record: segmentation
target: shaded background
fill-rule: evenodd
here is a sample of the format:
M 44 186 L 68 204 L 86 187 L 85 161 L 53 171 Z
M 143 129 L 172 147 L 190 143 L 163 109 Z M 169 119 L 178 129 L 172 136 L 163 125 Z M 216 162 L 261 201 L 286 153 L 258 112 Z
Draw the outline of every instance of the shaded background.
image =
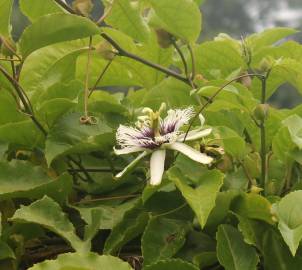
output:
M 206 0 L 201 8 L 203 15 L 203 30 L 201 36 L 202 41 L 212 39 L 221 32 L 226 33 L 236 38 L 244 37 L 252 33 L 276 26 L 281 26 L 292 27 L 302 31 L 302 0 L 212 0 Z M 290 108 L 302 103 L 302 97 L 289 85 L 284 85 L 274 93 L 269 102 L 276 107 Z M 18 38 L 29 21 L 22 15 L 18 9 L 18 4 L 19 0 L 15 0 L 14 5 L 13 24 L 18 26 L 13 31 L 14 40 Z M 103 11 L 103 7 L 100 0 L 93 0 L 94 4 L 92 15 L 95 19 L 99 18 Z M 292 38 L 299 42 L 302 42 L 302 32 Z M 67 4 L 71 4 L 73 0 L 66 0 Z

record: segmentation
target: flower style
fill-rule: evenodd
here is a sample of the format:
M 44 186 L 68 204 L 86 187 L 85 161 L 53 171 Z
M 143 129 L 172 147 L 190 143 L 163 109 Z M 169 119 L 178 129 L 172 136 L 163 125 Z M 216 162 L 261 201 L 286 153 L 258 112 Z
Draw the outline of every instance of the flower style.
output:
M 135 127 L 120 125 L 117 131 L 116 136 L 117 142 L 120 147 L 119 149 L 114 148 L 115 154 L 120 155 L 138 152 L 143 152 L 135 159 L 122 171 L 116 175 L 116 178 L 120 178 L 138 163 L 141 159 L 150 154 L 151 154 L 150 165 L 150 185 L 159 185 L 161 182 L 164 169 L 166 150 L 175 150 L 180 152 L 195 161 L 204 164 L 210 164 L 214 159 L 194 149 L 183 142 L 184 140 L 189 141 L 196 140 L 206 136 L 212 132 L 212 128 L 204 129 L 202 127 L 205 120 L 201 113 L 199 116 L 201 124 L 200 128 L 188 132 L 187 137 L 184 132 L 180 130 L 182 126 L 188 124 L 189 120 L 194 116 L 194 109 L 191 107 L 184 109 L 169 110 L 166 117 L 163 120 L 160 116 L 165 109 L 165 105 L 164 102 L 159 110 L 155 112 L 151 109 L 146 107 L 143 111 L 144 115 L 139 117 Z

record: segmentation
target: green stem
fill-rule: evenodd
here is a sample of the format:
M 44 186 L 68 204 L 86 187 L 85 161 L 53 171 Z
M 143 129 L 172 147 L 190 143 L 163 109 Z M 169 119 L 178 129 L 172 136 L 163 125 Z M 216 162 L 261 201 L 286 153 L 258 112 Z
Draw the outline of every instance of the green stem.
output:
M 126 57 L 135 60 L 152 68 L 156 69 L 185 83 L 191 85 L 191 84 L 187 77 L 185 77 L 173 71 L 158 64 L 152 62 L 146 59 L 140 57 L 125 50 L 116 42 L 109 36 L 105 33 L 102 33 L 101 36 L 107 41 L 118 51 L 118 55 Z
M 266 181 L 266 156 L 266 134 L 265 123 L 265 119 L 262 119 L 259 126 L 260 130 L 260 139 L 261 147 L 260 145 L 261 167 L 261 176 L 260 183 L 261 185 L 264 189 L 265 191 Z M 262 77 L 261 79 L 262 85 L 262 89 L 261 102 L 263 105 L 266 101 L 266 77 Z

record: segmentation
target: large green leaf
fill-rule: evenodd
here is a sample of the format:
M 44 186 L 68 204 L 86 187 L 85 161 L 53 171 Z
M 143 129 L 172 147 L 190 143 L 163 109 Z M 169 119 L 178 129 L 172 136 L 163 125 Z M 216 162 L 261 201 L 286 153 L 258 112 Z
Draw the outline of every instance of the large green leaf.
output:
M 274 224 L 273 219 L 273 217 L 271 213 L 271 205 L 269 201 L 264 197 L 260 195 L 251 193 L 249 194 L 244 193 L 237 197 L 232 203 L 231 209 L 237 214 L 244 217 L 252 219 L 256 219 L 264 221 L 268 223 L 269 224 Z
M 36 223 L 50 230 L 59 235 L 68 242 L 70 243 L 73 248 L 77 251 L 83 251 L 84 244 L 82 240 L 75 234 L 75 229 L 73 225 L 69 220 L 62 210 L 60 206 L 54 201 L 45 195 L 43 198 L 35 202 L 28 206 L 21 206 L 15 213 L 11 220 L 15 222 L 22 223 Z
M 10 23 L 11 13 L 12 8 L 13 0 L 0 0 L 0 35 L 2 35 L 8 37 L 10 33 L 11 27 Z
M 160 20 L 160 26 L 169 32 L 180 38 L 184 39 L 189 42 L 195 42 L 199 35 L 201 31 L 201 14 L 197 4 L 191 0 L 167 0 L 163 1 L 153 0 L 147 0 L 151 5 L 155 11 Z M 179 12 L 184 11 L 186 12 Z
M 49 165 L 57 156 L 64 155 L 75 153 L 87 153 L 96 150 L 106 149 L 109 150 L 113 140 L 112 130 L 107 125 L 102 119 L 98 118 L 98 122 L 94 125 L 90 125 L 82 124 L 80 122 L 81 113 L 70 113 L 60 118 L 58 122 L 56 122 L 50 130 L 46 142 L 46 149 L 45 149 L 47 161 Z
M 153 264 L 147 266 L 142 269 L 144 270 L 196 270 L 200 269 L 196 266 L 187 262 L 183 261 L 179 259 L 172 259 L 168 260 L 163 260 Z
M 20 3 L 20 8 L 23 13 L 32 21 L 34 21 L 38 19 L 38 18 L 48 14 L 59 13 L 63 13 L 63 10 L 57 5 L 56 5 L 55 1 L 49 0 L 42 0 L 44 1 L 36 0 L 21 0 Z
M 32 267 L 27 270 L 94 270 L 98 269 L 115 270 L 130 270 L 132 269 L 129 264 L 115 257 L 109 256 L 100 256 L 94 253 L 88 253 L 71 253 L 59 255 L 57 259 L 53 260 L 47 260 L 43 262 L 36 264 Z
M 178 81 L 173 78 L 167 78 L 157 85 L 155 86 L 146 93 L 141 101 L 141 106 L 145 106 L 154 109 L 158 109 L 163 101 L 167 103 L 167 107 L 174 108 L 191 105 L 197 102 L 190 95 L 190 86 L 182 82 Z
M 99 212 L 101 221 L 100 224 L 99 229 L 111 229 L 121 222 L 122 219 L 126 212 L 130 210 L 137 203 L 137 199 L 135 199 L 123 203 L 119 205 L 112 205 L 114 206 L 103 204 L 105 203 L 98 204 L 91 206 L 83 206 L 73 207 L 78 210 L 82 218 L 87 224 L 91 224 L 92 222 L 92 212 Z
M 113 229 L 110 234 L 105 243 L 104 250 L 104 254 L 112 254 L 116 253 L 119 248 L 120 248 L 129 241 L 133 239 L 139 235 L 143 232 L 147 223 L 149 219 L 149 215 L 143 208 L 142 210 L 141 201 L 139 201 L 133 208 L 126 212 L 123 218 Z
M 162 217 L 155 217 L 150 219 L 148 224 L 144 232 L 142 239 L 142 251 L 144 259 L 144 265 L 149 265 L 156 262 L 160 260 L 169 258 L 176 254 L 185 242 L 185 238 L 188 227 L 188 223 L 180 220 L 170 219 Z
M 0 141 L 5 142 L 7 142 L 13 144 L 25 146 L 31 149 L 38 146 L 42 147 L 44 136 L 43 134 L 36 126 L 31 119 L 27 119 L 29 120 L 25 120 L 16 122 L 7 123 L 5 124 L 0 126 Z
M 50 14 L 42 17 L 38 19 L 31 25 L 25 30 L 21 37 L 20 44 L 20 48 L 22 55 L 24 58 L 36 50 L 51 44 L 78 39 L 98 34 L 100 31 L 98 27 L 94 23 L 90 21 L 86 18 L 74 15 L 66 14 Z
M 264 260 L 264 270 L 284 270 L 295 269 L 300 270 L 302 263 L 302 258 L 300 254 L 293 257 L 287 247 L 280 235 L 275 230 L 271 229 L 266 232 L 263 236 L 263 242 L 264 250 L 263 254 Z
M 216 236 L 217 240 L 217 256 L 220 263 L 227 270 L 243 270 L 241 269 L 250 270 L 255 270 L 259 260 L 255 249 L 251 247 L 244 242 L 240 232 L 233 227 L 229 225 L 220 225 Z
M 118 0 L 114 2 L 113 7 L 109 16 L 105 19 L 106 23 L 124 32 L 138 41 L 146 41 L 148 38 L 149 30 L 147 25 L 140 13 L 139 7 L 133 3 L 129 0 Z
M 11 122 L 17 122 L 23 120 L 27 118 L 24 114 L 20 113 L 17 108 L 17 102 L 9 92 L 4 89 L 0 91 L 0 125 Z
M 301 117 L 297 115 L 293 115 L 283 121 L 283 124 L 288 127 L 289 132 L 292 140 L 292 142 L 296 144 L 301 151 L 302 147 L 302 117 Z
M 206 225 L 207 219 L 211 211 L 214 207 L 216 198 L 218 192 L 223 183 L 223 174 L 216 170 L 209 171 L 209 172 L 204 174 L 199 180 L 198 178 L 199 184 L 195 189 L 189 186 L 185 181 L 185 177 L 181 173 L 180 169 L 174 167 L 168 171 L 168 175 L 169 179 L 173 181 L 177 187 L 181 192 L 187 202 L 195 213 L 202 228 Z
M 43 194 L 47 194 L 52 197 L 59 200 L 60 196 L 62 196 L 61 192 L 64 192 L 63 196 L 65 199 L 68 194 L 68 188 L 71 184 L 71 178 L 67 175 L 63 175 L 55 179 L 50 178 L 45 171 L 41 167 L 32 165 L 29 162 L 14 160 L 10 162 L 0 162 L 0 200 L 11 198 L 41 198 Z
M 25 59 L 20 77 L 20 83 L 27 92 L 31 92 L 33 91 L 41 93 L 45 89 L 47 84 L 48 86 L 55 81 L 63 77 L 64 78 L 70 80 L 75 71 L 75 67 L 67 65 L 67 60 L 69 59 L 69 55 L 74 55 L 74 53 L 80 50 L 89 44 L 82 40 L 76 40 L 52 45 L 42 48 L 34 52 Z M 59 68 L 61 73 L 56 72 L 56 68 Z M 50 80 L 46 78 L 54 78 Z M 85 59 L 87 62 L 87 55 Z M 63 65 L 65 69 L 61 66 L 59 65 Z M 43 84 L 46 79 L 45 85 Z M 53 76 L 54 73 L 57 76 Z
M 216 127 L 214 131 L 214 135 L 217 140 L 221 140 L 222 142 L 223 147 L 226 152 L 234 157 L 239 159 L 243 158 L 246 154 L 246 147 L 244 139 L 238 135 L 235 131 L 227 127 L 222 126 L 220 127 Z
M 266 46 L 272 45 L 278 41 L 290 35 L 297 33 L 297 30 L 291 28 L 281 27 L 276 27 L 274 28 L 268 29 L 262 32 L 254 34 L 248 37 L 246 40 L 247 45 L 250 46 L 253 50 L 255 52 L 260 49 Z
M 284 240 L 289 247 L 292 254 L 295 255 L 300 243 L 302 239 L 302 211 L 300 205 L 302 202 L 302 191 L 296 191 L 290 193 L 281 199 L 276 205 L 274 209 L 279 220 L 278 228 Z
M 16 259 L 16 257 L 13 251 L 9 245 L 5 242 L 0 240 L 0 261 L 6 259 Z
M 246 65 L 241 55 L 239 50 L 228 40 L 219 41 L 211 41 L 205 42 L 200 45 L 196 46 L 195 50 L 196 60 L 196 68 L 197 72 L 203 75 L 207 79 L 222 79 L 227 78 L 230 74 L 241 68 L 245 69 Z

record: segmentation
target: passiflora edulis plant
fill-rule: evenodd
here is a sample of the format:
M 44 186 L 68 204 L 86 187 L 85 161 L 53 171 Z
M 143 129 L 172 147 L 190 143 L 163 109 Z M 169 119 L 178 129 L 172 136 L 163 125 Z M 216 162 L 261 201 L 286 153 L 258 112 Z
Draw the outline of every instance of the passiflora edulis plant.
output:
M 289 109 L 276 109 L 267 102 L 277 89 L 285 91 L 284 84 L 289 83 L 302 94 L 302 46 L 290 38 L 298 31 L 288 28 L 273 28 L 238 40 L 225 34 L 218 34 L 214 40 L 200 43 L 202 20 L 199 0 L 76 0 L 72 3 L 61 0 L 20 0 L 19 9 L 28 19 L 28 24 L 19 38 L 13 38 L 11 33 L 15 26 L 11 19 L 15 11 L 12 0 L 0 0 L 0 36 L 1 40 L 0 71 L 0 269 L 7 270 L 95 270 L 99 269 L 190 270 L 246 270 L 263 269 L 267 270 L 302 269 L 302 251 L 300 244 L 302 237 L 302 105 Z M 96 20 L 92 15 L 96 1 L 105 8 Z

